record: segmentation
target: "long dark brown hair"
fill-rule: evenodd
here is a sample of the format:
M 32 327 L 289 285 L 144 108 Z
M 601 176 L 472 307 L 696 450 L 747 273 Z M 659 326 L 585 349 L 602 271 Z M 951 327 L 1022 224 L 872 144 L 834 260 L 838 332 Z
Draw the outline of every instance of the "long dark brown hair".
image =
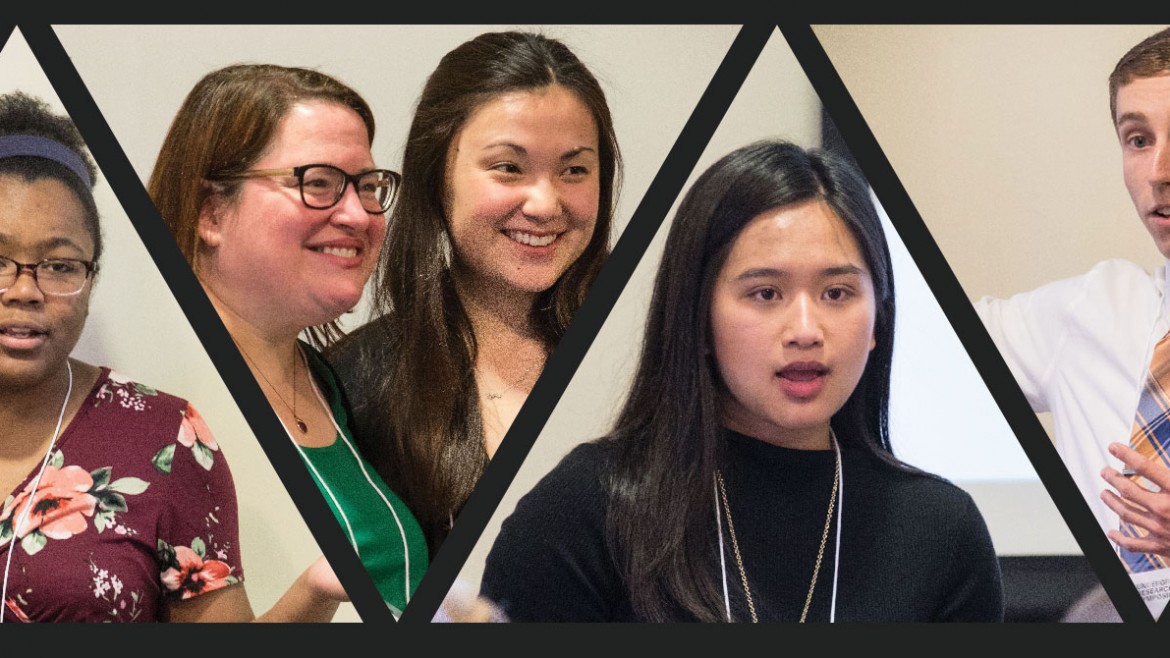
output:
M 598 129 L 600 192 L 595 230 L 583 253 L 550 288 L 537 295 L 530 320 L 549 351 L 556 345 L 607 257 L 621 160 L 604 91 L 592 73 L 563 42 L 529 31 L 483 33 L 448 52 L 429 77 L 417 103 L 405 149 L 402 168 L 403 183 L 379 265 L 372 308 L 387 348 L 377 352 L 390 358 L 363 358 L 355 378 L 376 389 L 361 394 L 375 401 L 376 409 L 355 409 L 356 415 L 378 416 L 359 426 L 363 453 L 412 510 L 424 530 L 433 554 L 447 533 L 450 521 L 469 497 L 485 466 L 484 438 L 473 367 L 476 359 L 476 337 L 453 280 L 451 260 L 456 258 L 448 235 L 446 166 L 452 141 L 471 114 L 485 103 L 507 92 L 558 85 L 570 91 L 590 110 Z
M 873 280 L 876 301 L 875 344 L 857 387 L 830 422 L 842 445 L 862 446 L 890 464 L 903 467 L 893 456 L 889 439 L 888 414 L 895 309 L 891 259 L 881 223 L 864 178 L 846 159 L 826 151 L 806 149 L 784 141 L 760 141 L 731 152 L 704 172 L 686 194 L 672 223 L 654 287 L 640 360 L 629 394 L 609 438 L 616 447 L 607 485 L 610 501 L 606 533 L 611 550 L 620 557 L 635 612 L 648 621 L 671 621 L 681 610 L 701 621 L 721 621 L 723 605 L 710 565 L 714 559 L 711 538 L 712 480 L 722 458 L 724 432 L 719 401 L 726 390 L 713 357 L 704 348 L 711 344 L 710 311 L 714 285 L 737 236 L 750 221 L 769 210 L 822 198 L 847 225 L 860 247 Z

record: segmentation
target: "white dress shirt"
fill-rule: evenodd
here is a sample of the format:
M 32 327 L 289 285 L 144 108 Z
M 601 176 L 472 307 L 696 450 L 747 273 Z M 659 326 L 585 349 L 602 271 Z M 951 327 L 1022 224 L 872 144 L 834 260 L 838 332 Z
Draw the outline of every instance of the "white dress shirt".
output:
M 1108 453 L 1107 446 L 1113 441 L 1128 445 L 1137 404 L 1156 342 L 1170 330 L 1170 303 L 1165 293 L 1168 267 L 1164 264 L 1151 274 L 1133 262 L 1117 259 L 1100 262 L 1086 274 L 1050 283 L 1034 290 L 1003 299 L 983 297 L 974 306 L 1034 411 L 1052 413 L 1056 448 L 1103 530 L 1118 528 L 1119 518 L 1099 497 L 1110 486 L 1099 474 L 1107 464 L 1119 470 L 1125 465 Z M 1166 595 L 1145 598 L 1155 616 L 1165 604 Z

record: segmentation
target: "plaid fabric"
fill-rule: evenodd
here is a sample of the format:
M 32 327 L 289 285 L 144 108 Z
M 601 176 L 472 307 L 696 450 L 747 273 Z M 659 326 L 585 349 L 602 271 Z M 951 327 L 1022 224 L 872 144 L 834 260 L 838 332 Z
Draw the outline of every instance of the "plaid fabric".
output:
M 1160 340 L 1155 348 L 1147 381 L 1140 398 L 1130 441 L 1131 447 L 1146 457 L 1159 460 L 1163 463 L 1170 465 L 1170 392 L 1170 334 Z M 1135 553 L 1119 547 L 1119 554 L 1130 573 L 1166 568 L 1170 563 L 1167 558 L 1153 554 Z M 1144 537 L 1148 532 L 1122 521 L 1119 528 L 1122 533 L 1131 537 Z M 1135 474 L 1132 479 L 1140 485 L 1151 488 L 1153 484 Z

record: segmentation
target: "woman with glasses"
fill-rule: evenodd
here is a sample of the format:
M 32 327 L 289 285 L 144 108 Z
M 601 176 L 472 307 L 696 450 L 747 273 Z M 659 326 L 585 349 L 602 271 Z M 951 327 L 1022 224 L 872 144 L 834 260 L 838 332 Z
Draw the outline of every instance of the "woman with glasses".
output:
M 233 65 L 208 73 L 188 94 L 171 125 L 149 181 L 150 194 L 304 462 L 386 602 L 398 613 L 404 608 L 429 562 L 421 531 L 412 514 L 356 448 L 348 408 L 331 369 L 301 334 L 320 347 L 339 334 L 336 318 L 356 305 L 377 260 L 386 230 L 385 213 L 394 201 L 399 179 L 397 173 L 376 167 L 371 152 L 375 121 L 366 100 L 341 82 L 317 71 L 280 65 Z
M 187 401 L 124 377 L 109 368 L 93 366 L 70 357 L 84 327 L 104 241 L 92 189 L 98 173 L 73 122 L 30 95 L 16 92 L 0 96 L 0 489 L 4 497 L 0 512 L 0 621 L 46 622 L 248 621 L 255 618 L 243 582 L 234 483 L 226 461 L 206 423 Z M 344 596 L 326 562 L 318 560 L 261 619 L 268 621 L 328 621 Z
M 388 482 L 392 482 L 419 519 L 434 555 L 512 422 L 607 256 L 620 159 L 605 93 L 587 67 L 560 41 L 526 31 L 481 34 L 448 52 L 428 78 L 417 104 L 404 152 L 402 193 L 391 223 L 373 302 L 375 319 L 330 348 L 326 354 L 339 373 L 352 402 L 362 450 Z

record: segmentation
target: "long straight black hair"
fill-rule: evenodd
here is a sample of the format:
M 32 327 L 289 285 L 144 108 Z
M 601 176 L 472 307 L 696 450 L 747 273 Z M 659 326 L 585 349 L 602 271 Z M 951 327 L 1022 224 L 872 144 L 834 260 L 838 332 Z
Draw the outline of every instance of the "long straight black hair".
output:
M 714 284 L 740 231 L 762 212 L 822 198 L 845 223 L 858 244 L 872 277 L 876 301 L 875 344 L 859 383 L 830 422 L 842 445 L 859 447 L 900 468 L 906 467 L 893 456 L 889 439 L 888 414 L 895 311 L 891 258 L 881 223 L 865 180 L 849 159 L 826 151 L 805 148 L 783 141 L 759 141 L 729 153 L 704 172 L 686 194 L 673 221 L 655 283 L 639 364 L 627 400 L 608 438 L 616 444 L 607 484 L 610 500 L 606 532 L 611 550 L 620 557 L 635 612 L 648 621 L 670 621 L 681 612 L 703 621 L 721 620 L 722 601 L 712 572 L 711 511 L 714 505 L 713 476 L 721 461 L 723 429 L 719 400 L 725 389 L 710 350 L 710 310 Z

